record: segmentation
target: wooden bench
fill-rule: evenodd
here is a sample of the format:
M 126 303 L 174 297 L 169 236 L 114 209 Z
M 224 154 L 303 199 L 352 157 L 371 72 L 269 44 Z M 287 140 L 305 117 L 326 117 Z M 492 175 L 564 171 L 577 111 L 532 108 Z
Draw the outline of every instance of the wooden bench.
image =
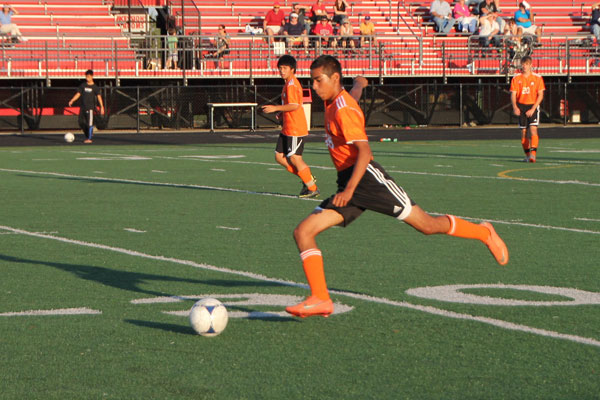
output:
M 256 117 L 255 119 L 257 103 L 207 103 L 209 110 L 209 116 L 210 132 L 214 132 L 214 108 L 241 107 L 249 107 L 251 110 L 251 131 L 254 132 L 256 128 Z

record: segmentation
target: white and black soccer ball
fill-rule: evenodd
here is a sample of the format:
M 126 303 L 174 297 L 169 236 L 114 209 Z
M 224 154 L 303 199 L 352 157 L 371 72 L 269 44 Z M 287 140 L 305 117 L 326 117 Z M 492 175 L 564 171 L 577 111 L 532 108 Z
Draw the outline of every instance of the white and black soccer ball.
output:
M 191 327 L 200 335 L 210 337 L 219 335 L 226 327 L 228 322 L 228 313 L 226 308 L 219 300 L 212 298 L 205 298 L 196 302 L 192 308 L 189 315 Z
M 75 139 L 74 133 L 68 132 L 64 135 L 64 138 L 65 142 L 70 143 L 72 143 Z

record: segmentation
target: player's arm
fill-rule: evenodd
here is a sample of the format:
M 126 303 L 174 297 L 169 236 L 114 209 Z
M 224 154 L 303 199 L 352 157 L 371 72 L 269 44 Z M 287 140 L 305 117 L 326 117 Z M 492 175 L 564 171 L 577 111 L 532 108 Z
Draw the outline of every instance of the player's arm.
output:
M 280 112 L 288 112 L 293 111 L 297 109 L 301 106 L 300 104 L 296 104 L 290 103 L 291 104 L 279 105 L 266 105 L 262 107 L 263 112 L 267 113 Z
M 365 173 L 366 169 L 372 158 L 372 153 L 368 141 L 356 141 L 352 143 L 358 150 L 358 154 L 356 162 L 353 169 L 353 172 L 345 188 L 342 192 L 336 194 L 333 200 L 333 204 L 337 207 L 342 207 L 346 206 L 352 197 L 355 190 Z
M 78 91 L 69 102 L 68 104 L 70 108 L 70 105 L 71 107 L 73 103 L 78 100 L 81 95 Z
M 515 115 L 519 116 L 520 114 L 520 110 L 517 105 L 517 101 L 516 99 L 517 95 L 516 91 L 511 90 L 511 102 L 513 107 L 513 111 Z
M 104 114 L 105 110 L 104 111 L 104 106 L 102 98 L 100 94 L 97 95 L 97 100 L 100 106 L 100 113 L 103 114 Z
M 368 83 L 367 79 L 362 76 L 358 76 L 354 79 L 353 86 L 349 93 L 357 102 L 359 102 L 362 95 L 362 93 L 363 89 L 367 87 Z
M 542 89 L 537 91 L 537 98 L 535 103 L 533 105 L 526 113 L 527 117 L 531 117 L 537 109 L 537 107 L 541 104 L 542 100 L 543 102 L 544 92 L 546 90 Z

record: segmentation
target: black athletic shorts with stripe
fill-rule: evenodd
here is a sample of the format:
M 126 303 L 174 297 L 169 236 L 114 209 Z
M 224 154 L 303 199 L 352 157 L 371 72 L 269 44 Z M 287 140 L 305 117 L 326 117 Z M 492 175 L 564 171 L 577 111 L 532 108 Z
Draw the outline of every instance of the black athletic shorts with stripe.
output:
M 285 154 L 286 157 L 289 157 L 293 155 L 297 155 L 301 156 L 303 154 L 304 144 L 304 137 L 292 136 L 288 136 L 281 133 L 278 139 L 275 152 Z
M 381 165 L 374 161 L 371 161 L 363 177 L 359 183 L 349 203 L 344 207 L 337 207 L 333 205 L 334 195 L 323 201 L 316 209 L 333 209 L 342 215 L 344 219 L 343 226 L 347 226 L 358 217 L 366 210 L 370 210 L 394 217 L 401 220 L 407 217 L 415 204 L 401 187 L 396 184 L 392 177 L 388 175 Z M 338 172 L 338 193 L 344 190 L 352 174 L 354 166 Z
M 519 120 L 519 127 L 524 130 L 530 126 L 538 126 L 539 124 L 540 111 L 540 107 L 538 106 L 532 116 L 528 117 L 525 113 L 530 110 L 533 104 L 525 104 L 517 103 L 517 107 L 518 107 L 520 111 Z

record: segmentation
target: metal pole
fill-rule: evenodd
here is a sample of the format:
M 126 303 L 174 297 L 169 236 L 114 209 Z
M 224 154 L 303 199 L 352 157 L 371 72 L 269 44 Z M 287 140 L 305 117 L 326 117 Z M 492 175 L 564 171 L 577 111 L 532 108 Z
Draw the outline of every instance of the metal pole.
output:
M 464 122 L 464 118 L 463 101 L 463 85 L 461 82 L 459 85 L 459 105 L 460 113 L 459 122 L 459 126 L 463 127 L 462 126 Z
M 21 86 L 21 110 L 21 135 L 25 134 L 24 133 L 25 116 L 24 113 L 24 95 L 23 86 Z
M 136 92 L 137 118 L 137 132 L 139 135 L 140 131 L 140 95 L 139 86 L 136 86 Z

